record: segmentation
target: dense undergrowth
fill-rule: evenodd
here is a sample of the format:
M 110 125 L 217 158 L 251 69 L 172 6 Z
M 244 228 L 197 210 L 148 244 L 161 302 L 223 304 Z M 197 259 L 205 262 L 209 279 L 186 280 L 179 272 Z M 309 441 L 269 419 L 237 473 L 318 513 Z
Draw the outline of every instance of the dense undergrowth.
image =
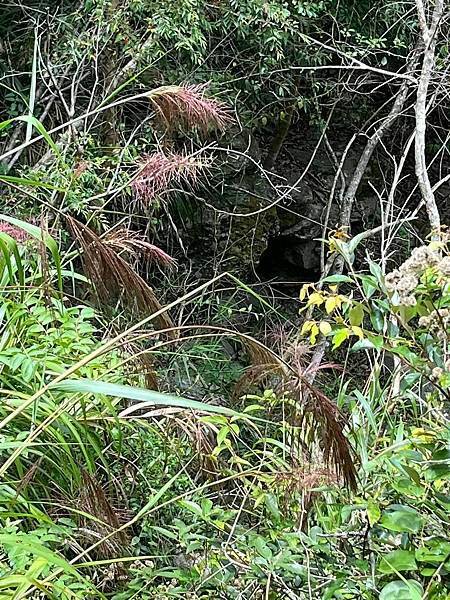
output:
M 448 206 L 448 19 L 442 0 L 412 3 L 305 1 L 94 0 L 8 3 L 0 20 L 0 575 L 0 599 L 190 600 L 450 600 L 450 237 L 445 222 Z M 288 255 L 296 280 L 283 281 L 274 253 L 269 260 L 277 281 L 262 281 L 261 257 L 272 242 Z M 284 173 L 287 156 L 296 174 Z
M 303 333 L 314 338 L 320 330 L 339 353 L 346 344 L 346 361 L 351 365 L 362 352 L 371 370 L 366 381 L 337 372 L 334 385 L 337 407 L 334 415 L 322 415 L 331 409 L 324 394 L 306 386 L 302 394 L 282 382 L 290 377 L 273 357 L 260 359 L 265 379 L 252 368 L 221 371 L 224 352 L 220 331 L 205 343 L 190 334 L 184 350 L 158 359 L 170 383 L 170 369 L 186 369 L 184 380 L 215 379 L 217 388 L 229 386 L 233 377 L 239 393 L 231 405 L 205 404 L 144 389 L 144 365 L 121 339 L 105 341 L 105 322 L 93 309 L 73 302 L 57 284 L 60 277 L 66 290 L 75 273 L 65 268 L 54 241 L 35 227 L 16 220 L 1 233 L 2 323 L 2 376 L 1 597 L 98 598 L 309 598 L 446 598 L 449 566 L 448 514 L 449 436 L 447 407 L 449 388 L 448 324 L 450 303 L 449 260 L 445 243 L 420 248 L 397 270 L 385 277 L 373 262 L 368 273 L 329 277 L 320 289 L 308 285 L 302 293 L 306 307 L 315 306 L 314 316 L 303 327 Z M 349 465 L 342 465 L 328 437 L 338 434 L 340 423 L 352 447 Z M 302 341 L 297 339 L 298 381 L 302 382 Z M 167 344 L 160 335 L 158 341 L 141 348 L 159 355 L 158 346 Z M 265 393 L 256 392 L 256 381 L 265 382 Z M 309 403 L 320 404 L 320 411 L 305 409 Z M 116 387 L 131 382 L 141 387 Z

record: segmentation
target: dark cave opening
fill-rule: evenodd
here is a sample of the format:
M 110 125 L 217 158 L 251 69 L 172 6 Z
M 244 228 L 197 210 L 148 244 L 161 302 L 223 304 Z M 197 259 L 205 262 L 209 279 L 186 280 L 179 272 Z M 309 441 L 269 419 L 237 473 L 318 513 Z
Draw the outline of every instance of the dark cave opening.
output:
M 258 276 L 267 280 L 293 282 L 316 282 L 320 277 L 320 242 L 311 239 L 306 240 L 287 235 L 270 238 L 267 247 L 261 255 L 257 269 Z

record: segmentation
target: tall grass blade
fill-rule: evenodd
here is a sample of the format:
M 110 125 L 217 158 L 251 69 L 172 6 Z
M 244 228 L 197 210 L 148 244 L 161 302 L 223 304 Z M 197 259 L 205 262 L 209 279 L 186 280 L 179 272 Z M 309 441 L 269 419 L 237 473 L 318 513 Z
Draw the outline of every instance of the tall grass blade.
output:
M 72 380 L 68 379 L 51 385 L 50 388 L 61 391 L 77 393 L 83 393 L 102 394 L 117 397 L 125 398 L 129 400 L 141 402 L 146 402 L 150 405 L 163 406 L 171 406 L 211 413 L 227 415 L 228 416 L 239 416 L 237 412 L 225 407 L 213 405 L 202 402 L 143 388 L 104 382 L 87 379 L 78 379 Z
M 51 253 L 57 271 L 58 287 L 61 292 L 62 290 L 62 277 L 61 262 L 58 245 L 51 235 L 45 232 L 37 226 L 22 220 L 4 214 L 0 214 L 0 219 L 22 229 L 32 237 L 43 243 Z

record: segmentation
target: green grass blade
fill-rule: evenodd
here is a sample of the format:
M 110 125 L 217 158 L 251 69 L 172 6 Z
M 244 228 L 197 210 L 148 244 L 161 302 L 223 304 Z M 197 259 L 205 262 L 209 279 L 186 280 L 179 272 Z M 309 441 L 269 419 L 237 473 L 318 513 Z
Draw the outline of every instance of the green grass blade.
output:
M 62 291 L 62 275 L 61 262 L 58 245 L 54 239 L 40 228 L 32 224 L 19 219 L 2 214 L 0 214 L 0 219 L 26 231 L 30 236 L 44 243 L 48 250 L 50 251 L 57 270 L 58 284 L 59 291 Z
M 0 264 L 3 263 L 2 267 L 6 267 L 8 273 L 8 277 L 5 281 L 5 287 L 14 285 L 14 271 L 11 259 L 12 249 L 12 245 L 14 244 L 14 240 L 8 235 L 4 233 L 0 233 L 0 253 L 1 259 Z M 7 275 L 3 269 L 2 276 L 3 280 L 3 275 Z
M 68 392 L 101 394 L 129 399 L 140 402 L 147 402 L 151 405 L 166 406 L 170 406 L 206 412 L 231 416 L 239 416 L 237 412 L 222 406 L 217 406 L 177 396 L 131 386 L 109 383 L 87 379 L 80 379 L 72 380 L 68 379 L 51 385 L 52 389 Z
M 0 182 L 11 183 L 16 185 L 20 185 L 28 187 L 38 187 L 46 189 L 60 191 L 64 191 L 63 189 L 48 183 L 43 182 L 26 178 L 0 174 Z
M 5 121 L 0 122 L 0 131 L 1 131 L 11 125 L 14 121 L 14 119 L 12 118 Z
M 56 144 L 52 139 L 43 125 L 38 119 L 31 115 L 27 115 L 25 116 L 19 116 L 14 120 L 22 121 L 33 126 L 40 134 L 47 143 L 54 153 L 60 160 L 61 154 Z

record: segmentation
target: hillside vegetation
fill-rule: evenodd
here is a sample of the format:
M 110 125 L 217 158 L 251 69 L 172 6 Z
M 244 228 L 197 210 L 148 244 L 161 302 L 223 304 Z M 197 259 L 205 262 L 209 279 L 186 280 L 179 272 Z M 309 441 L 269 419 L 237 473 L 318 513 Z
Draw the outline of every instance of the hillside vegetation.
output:
M 0 9 L 0 600 L 172 600 L 450 600 L 450 205 L 449 6 L 447 0 L 387 2 L 380 0 L 59 0 L 11 0 Z

